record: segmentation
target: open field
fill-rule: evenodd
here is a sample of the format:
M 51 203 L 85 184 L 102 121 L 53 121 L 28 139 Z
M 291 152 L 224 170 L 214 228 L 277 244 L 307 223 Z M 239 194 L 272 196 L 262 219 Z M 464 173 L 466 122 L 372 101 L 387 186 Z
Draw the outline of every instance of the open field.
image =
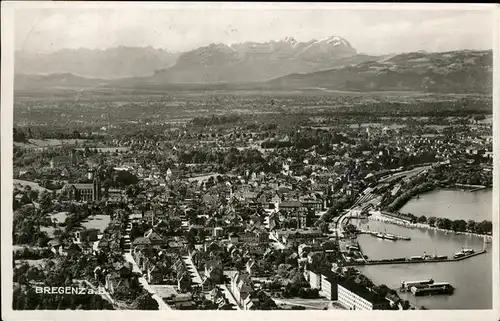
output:
M 59 147 L 63 145 L 63 144 L 68 145 L 82 144 L 83 143 L 87 141 L 88 140 L 82 139 L 63 139 L 65 140 L 57 139 L 29 139 L 28 143 L 14 142 L 14 146 L 27 149 L 45 148 L 54 147 Z
M 97 215 L 94 217 L 90 217 L 83 221 L 81 225 L 86 229 L 90 229 L 95 228 L 99 229 L 102 232 L 109 225 L 110 221 L 111 220 L 109 216 L 105 215 Z
M 13 179 L 14 188 L 15 186 L 23 188 L 25 186 L 29 186 L 32 188 L 30 189 L 36 190 L 40 192 L 45 191 L 49 191 L 49 190 L 43 187 L 42 187 L 37 183 L 30 181 L 21 180 L 17 179 Z

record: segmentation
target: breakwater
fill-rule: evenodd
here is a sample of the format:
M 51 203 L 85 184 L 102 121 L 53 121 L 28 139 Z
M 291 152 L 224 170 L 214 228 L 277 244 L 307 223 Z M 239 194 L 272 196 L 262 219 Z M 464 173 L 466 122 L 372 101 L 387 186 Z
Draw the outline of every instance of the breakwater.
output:
M 414 259 L 400 258 L 394 259 L 372 260 L 367 260 L 364 262 L 352 262 L 345 265 L 349 266 L 370 265 L 379 265 L 402 264 L 408 264 L 429 263 L 433 263 L 454 262 L 461 261 L 481 254 L 486 253 L 486 250 L 482 250 L 459 258 L 438 258 Z

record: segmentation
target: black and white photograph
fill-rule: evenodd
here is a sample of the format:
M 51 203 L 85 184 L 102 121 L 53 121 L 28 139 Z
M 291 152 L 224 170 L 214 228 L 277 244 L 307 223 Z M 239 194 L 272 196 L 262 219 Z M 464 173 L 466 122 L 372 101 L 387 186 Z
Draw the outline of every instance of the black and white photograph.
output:
M 13 3 L 2 4 L 12 15 L 2 15 L 2 294 L 10 316 L 31 310 L 33 319 L 47 314 L 55 319 L 60 311 L 98 310 L 101 314 L 117 310 L 138 311 L 161 310 L 162 318 L 180 311 L 278 311 L 283 319 L 302 309 L 323 319 L 360 311 L 384 310 L 386 318 L 443 309 L 444 319 L 462 313 L 498 312 L 498 182 L 494 160 L 494 93 L 494 56 L 497 52 L 498 15 L 493 5 L 361 5 L 315 3 L 122 3 Z

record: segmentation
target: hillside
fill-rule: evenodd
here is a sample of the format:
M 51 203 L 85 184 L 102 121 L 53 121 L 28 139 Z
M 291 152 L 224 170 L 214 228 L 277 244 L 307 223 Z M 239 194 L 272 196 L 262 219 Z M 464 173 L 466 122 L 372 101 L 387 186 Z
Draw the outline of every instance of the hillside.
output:
M 306 42 L 298 42 L 294 39 L 288 37 L 283 40 L 260 43 L 248 42 L 230 45 L 222 44 L 213 44 L 184 53 L 180 55 L 175 65 L 170 68 L 158 71 L 155 75 L 157 81 L 175 83 L 254 82 L 263 81 L 296 72 L 311 72 L 373 60 L 379 57 L 360 54 L 352 47 L 348 41 L 340 37 L 333 36 L 322 40 L 313 40 Z
M 382 60 L 362 63 L 352 66 L 305 74 L 293 74 L 268 81 L 265 86 L 276 89 L 321 88 L 329 89 L 362 91 L 369 90 L 377 91 L 381 90 L 439 92 L 451 92 L 455 93 L 466 92 L 492 92 L 492 51 L 464 51 L 437 53 L 430 53 L 420 52 L 400 54 Z

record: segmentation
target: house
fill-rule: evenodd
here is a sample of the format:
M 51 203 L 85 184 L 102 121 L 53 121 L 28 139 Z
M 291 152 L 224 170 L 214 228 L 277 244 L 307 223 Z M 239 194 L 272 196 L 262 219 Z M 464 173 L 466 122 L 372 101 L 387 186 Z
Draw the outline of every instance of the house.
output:
M 152 246 L 151 242 L 148 238 L 144 237 L 137 237 L 133 242 L 134 252 L 136 249 L 140 249 L 151 248 Z
M 109 189 L 107 192 L 107 202 L 112 204 L 116 204 L 121 202 L 125 200 L 124 193 L 122 190 L 118 189 Z
M 64 255 L 63 246 L 63 244 L 57 239 L 53 239 L 48 242 L 49 250 L 55 254 Z
M 223 237 L 224 231 L 225 230 L 221 227 L 215 227 L 213 231 L 213 237 L 215 238 L 219 238 Z
M 147 282 L 150 284 L 159 284 L 163 283 L 164 275 L 161 268 L 159 266 L 155 265 L 151 265 L 147 270 Z
M 78 244 L 86 242 L 93 242 L 98 240 L 99 229 L 95 228 L 90 228 L 92 229 L 87 229 L 79 231 L 76 231 L 75 234 L 74 242 Z
M 224 294 L 218 287 L 214 287 L 209 293 L 209 298 L 213 303 L 217 304 L 219 310 L 232 310 L 233 308 L 229 302 L 227 298 L 225 298 Z
M 229 239 L 232 244 L 237 244 L 239 240 L 239 237 L 237 233 L 232 233 L 229 235 Z
M 236 301 L 239 306 L 246 310 L 250 309 L 253 304 L 248 300 L 254 292 L 253 285 L 251 281 L 250 276 L 246 273 L 236 272 L 231 280 L 230 289 L 232 294 Z
M 114 294 L 117 289 L 121 286 L 125 288 L 130 288 L 130 283 L 129 278 L 122 278 L 119 272 L 113 271 L 105 275 L 105 288 L 110 294 Z
M 149 229 L 144 235 L 145 238 L 149 239 L 149 240 L 153 246 L 163 246 L 167 243 L 166 242 L 161 235 L 154 231 L 154 229 Z
M 312 248 L 310 245 L 304 244 L 300 244 L 298 247 L 298 253 L 301 258 L 305 257 L 311 252 Z
M 202 282 L 201 287 L 203 291 L 207 292 L 212 290 L 212 289 L 216 288 L 217 284 L 212 278 L 208 277 L 207 277 L 202 280 Z
M 208 262 L 205 265 L 205 273 L 204 275 L 208 278 L 212 279 L 216 284 L 220 284 L 223 283 L 224 279 L 223 269 L 222 262 L 213 260 Z
M 180 292 L 187 292 L 191 290 L 192 284 L 191 276 L 190 276 L 188 271 L 186 270 L 187 271 L 182 271 L 178 273 L 177 278 L 177 285 Z

